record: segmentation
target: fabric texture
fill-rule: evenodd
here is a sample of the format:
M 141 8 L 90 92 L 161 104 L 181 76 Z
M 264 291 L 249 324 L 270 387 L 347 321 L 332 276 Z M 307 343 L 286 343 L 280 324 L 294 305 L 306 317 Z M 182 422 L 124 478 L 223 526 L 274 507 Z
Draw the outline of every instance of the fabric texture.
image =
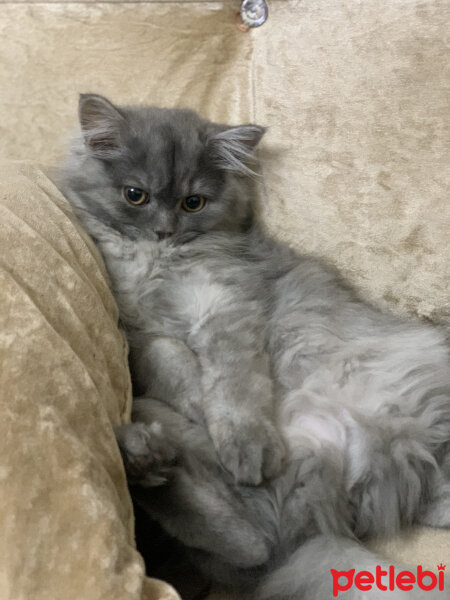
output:
M 362 295 L 386 309 L 450 325 L 450 207 L 447 196 L 450 183 L 450 6 L 447 0 L 412 0 L 361 2 L 350 0 L 269 0 L 270 17 L 264 27 L 242 34 L 233 19 L 240 2 L 85 2 L 5 2 L 0 13 L 0 153 L 8 157 L 55 164 L 63 153 L 71 131 L 76 125 L 77 92 L 99 92 L 119 103 L 141 103 L 194 108 L 213 120 L 235 123 L 254 121 L 269 128 L 260 150 L 264 163 L 260 200 L 260 215 L 269 231 L 304 252 L 315 254 L 336 265 Z M 74 230 L 66 209 L 49 208 L 52 217 L 42 220 L 38 213 L 31 230 L 19 223 L 20 236 L 25 230 L 28 250 L 10 252 L 20 237 L 9 232 L 7 259 L 31 276 L 32 293 L 18 276 L 0 289 L 9 311 L 2 310 L 2 344 L 12 344 L 25 363 L 19 362 L 10 351 L 1 375 L 27 386 L 0 443 L 18 445 L 20 452 L 6 454 L 16 467 L 12 496 L 23 512 L 22 530 L 1 540 L 1 553 L 17 548 L 7 559 L 9 575 L 0 586 L 5 591 L 24 556 L 29 562 L 17 581 L 33 578 L 57 587 L 71 581 L 88 582 L 88 564 L 103 567 L 95 585 L 104 585 L 110 572 L 121 582 L 124 599 L 138 593 L 144 573 L 131 545 L 130 506 L 110 424 L 126 417 L 124 352 L 115 327 L 116 314 L 91 245 Z M 377 549 L 393 559 L 431 567 L 450 559 L 450 533 L 416 530 L 389 543 L 377 541 Z M 72 506 L 77 488 L 65 483 L 70 503 L 61 490 L 52 492 L 52 518 L 46 512 L 51 492 L 40 495 L 44 482 L 88 470 L 92 477 L 69 514 L 73 519 L 62 525 L 66 501 Z M 40 238 L 62 245 L 62 257 L 83 241 L 90 276 L 83 278 L 79 261 L 59 272 L 49 249 L 40 258 L 35 246 Z M 81 544 L 83 554 L 65 547 L 67 531 L 83 517 L 92 527 L 95 511 L 105 519 L 99 531 L 94 526 Z M 9 176 L 6 219 L 11 219 L 28 194 L 22 191 L 20 204 L 10 195 L 17 183 Z M 65 390 L 57 405 L 65 410 L 54 417 L 54 405 L 31 403 L 29 397 L 54 397 L 56 387 Z M 116 346 L 112 357 L 93 357 L 93 339 Z M 58 346 L 58 332 L 68 327 L 80 332 L 80 339 Z M 4 335 L 12 317 L 21 324 L 19 339 L 34 346 L 21 346 L 16 335 Z M 97 317 L 99 308 L 90 293 L 100 294 L 111 330 Z M 21 454 L 22 450 L 28 457 L 47 456 L 48 466 L 34 469 Z M 88 460 L 89 467 L 71 464 L 70 444 Z M 65 553 L 67 574 L 49 568 Z M 46 533 L 46 551 L 27 551 Z M 44 441 L 58 430 L 62 436 L 52 450 Z M 60 384 L 58 378 L 78 368 L 78 378 Z M 48 361 L 53 347 L 65 367 Z M 0 511 L 14 508 L 9 496 L 0 503 Z M 73 300 L 79 276 L 84 285 L 77 301 Z M 68 400 L 81 388 L 80 405 Z M 29 337 L 45 330 L 49 341 Z M 44 274 L 52 274 L 53 287 L 42 282 Z M 49 476 L 42 484 L 37 474 L 41 470 Z M 18 413 L 28 425 L 19 430 Z M 103 430 L 92 438 L 94 423 Z M 33 219 L 24 208 L 21 219 Z M 22 173 L 21 189 L 29 189 Z M 99 338 L 89 338 L 97 326 Z M 94 387 L 103 396 L 95 401 Z M 51 424 L 61 417 L 61 428 Z
M 134 547 L 133 515 L 124 473 L 112 426 L 129 419 L 131 402 L 126 343 L 118 328 L 117 308 L 110 293 L 103 264 L 91 240 L 78 228 L 67 202 L 39 170 L 26 165 L 0 165 L 0 412 L 0 599 L 46 600 L 61 598 L 68 600 L 114 599 L 175 600 L 177 595 L 166 584 L 145 580 L 142 561 Z

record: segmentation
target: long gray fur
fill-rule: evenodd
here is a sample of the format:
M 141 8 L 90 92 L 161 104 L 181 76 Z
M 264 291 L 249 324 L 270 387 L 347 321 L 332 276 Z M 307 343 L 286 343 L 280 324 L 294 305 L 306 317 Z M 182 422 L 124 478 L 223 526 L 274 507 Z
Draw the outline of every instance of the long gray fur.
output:
M 375 535 L 392 535 L 413 522 L 450 528 L 450 360 L 443 333 L 432 326 L 384 314 L 361 301 L 330 268 L 313 258 L 303 257 L 263 234 L 253 218 L 252 170 L 257 166 L 253 151 L 265 130 L 255 125 L 233 127 L 211 123 L 191 111 L 135 107 L 116 107 L 100 95 L 83 95 L 80 100 L 80 129 L 58 183 L 103 254 L 131 348 L 131 367 L 140 397 L 134 400 L 133 423 L 118 429 L 117 434 L 131 481 L 137 485 L 141 504 L 173 535 L 189 547 L 201 568 L 220 582 L 250 589 L 258 599 L 330 600 L 331 593 L 329 569 L 368 569 L 381 561 L 360 546 L 359 541 Z M 406 599 L 404 591 L 348 591 L 345 599 Z M 131 207 L 122 196 L 125 185 L 148 191 L 150 203 Z M 184 197 L 195 194 L 208 199 L 204 210 L 190 214 L 179 208 Z M 422 599 L 422 590 L 407 593 L 407 598 Z M 427 598 L 443 598 L 443 594 L 427 592 Z

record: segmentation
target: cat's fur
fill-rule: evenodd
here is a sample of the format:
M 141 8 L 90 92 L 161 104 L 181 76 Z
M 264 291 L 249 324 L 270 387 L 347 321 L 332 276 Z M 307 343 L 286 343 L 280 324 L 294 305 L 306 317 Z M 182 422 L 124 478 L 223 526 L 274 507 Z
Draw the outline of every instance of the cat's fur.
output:
M 358 541 L 374 535 L 393 534 L 411 522 L 450 527 L 450 360 L 443 334 L 436 328 L 384 314 L 362 302 L 320 261 L 299 255 L 263 234 L 253 220 L 250 165 L 264 130 L 257 126 L 226 127 L 202 119 L 190 111 L 114 106 L 101 96 L 89 95 L 80 97 L 81 134 L 75 141 L 59 182 L 105 259 L 130 343 L 134 379 L 143 396 L 134 400 L 133 424 L 119 428 L 117 433 L 129 475 L 145 508 L 170 533 L 192 549 L 193 558 L 218 581 L 249 588 L 259 598 L 327 600 L 331 597 L 330 569 L 373 569 L 381 560 L 361 547 Z M 136 208 L 123 199 L 123 186 L 135 186 L 149 192 L 150 203 Z M 192 214 L 181 211 L 181 199 L 196 193 L 208 198 L 203 211 Z M 358 592 L 353 588 L 345 598 L 404 598 L 403 591 Z M 407 598 L 422 598 L 422 590 L 407 593 Z

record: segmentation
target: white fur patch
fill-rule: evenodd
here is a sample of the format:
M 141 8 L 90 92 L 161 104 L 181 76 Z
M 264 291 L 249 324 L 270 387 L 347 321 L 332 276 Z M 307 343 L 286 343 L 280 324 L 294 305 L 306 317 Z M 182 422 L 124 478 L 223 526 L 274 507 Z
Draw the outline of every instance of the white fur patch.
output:
M 175 296 L 173 300 L 177 306 L 177 312 L 190 322 L 191 332 L 194 333 L 200 329 L 205 321 L 224 310 L 228 306 L 233 302 L 233 297 L 229 289 L 217 282 L 213 281 L 207 270 L 199 268 L 187 276 L 183 276 L 182 281 L 177 284 L 174 288 Z

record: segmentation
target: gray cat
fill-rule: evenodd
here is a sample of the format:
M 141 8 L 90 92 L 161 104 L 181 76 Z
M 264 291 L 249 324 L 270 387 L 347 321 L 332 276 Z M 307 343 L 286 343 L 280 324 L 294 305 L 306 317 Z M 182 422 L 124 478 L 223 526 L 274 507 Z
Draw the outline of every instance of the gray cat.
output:
M 381 313 L 358 299 L 329 267 L 312 258 L 301 256 L 262 233 L 253 216 L 252 172 L 257 166 L 254 150 L 265 130 L 257 125 L 228 126 L 212 123 L 187 110 L 115 106 L 99 95 L 82 95 L 79 110 L 81 133 L 75 140 L 59 184 L 100 249 L 107 266 L 131 348 L 131 369 L 141 397 L 134 399 L 133 422 L 116 430 L 131 484 L 137 485 L 141 504 L 165 529 L 191 549 L 193 559 L 217 581 L 251 591 L 257 599 L 329 600 L 332 593 L 349 589 L 339 598 L 425 598 L 422 588 L 385 590 L 375 583 L 359 589 L 352 573 L 385 565 L 358 542 L 372 536 L 395 534 L 402 527 L 416 522 L 438 527 L 450 527 L 450 360 L 443 333 L 436 328 Z M 426 593 L 426 599 L 449 597 L 436 589 Z

